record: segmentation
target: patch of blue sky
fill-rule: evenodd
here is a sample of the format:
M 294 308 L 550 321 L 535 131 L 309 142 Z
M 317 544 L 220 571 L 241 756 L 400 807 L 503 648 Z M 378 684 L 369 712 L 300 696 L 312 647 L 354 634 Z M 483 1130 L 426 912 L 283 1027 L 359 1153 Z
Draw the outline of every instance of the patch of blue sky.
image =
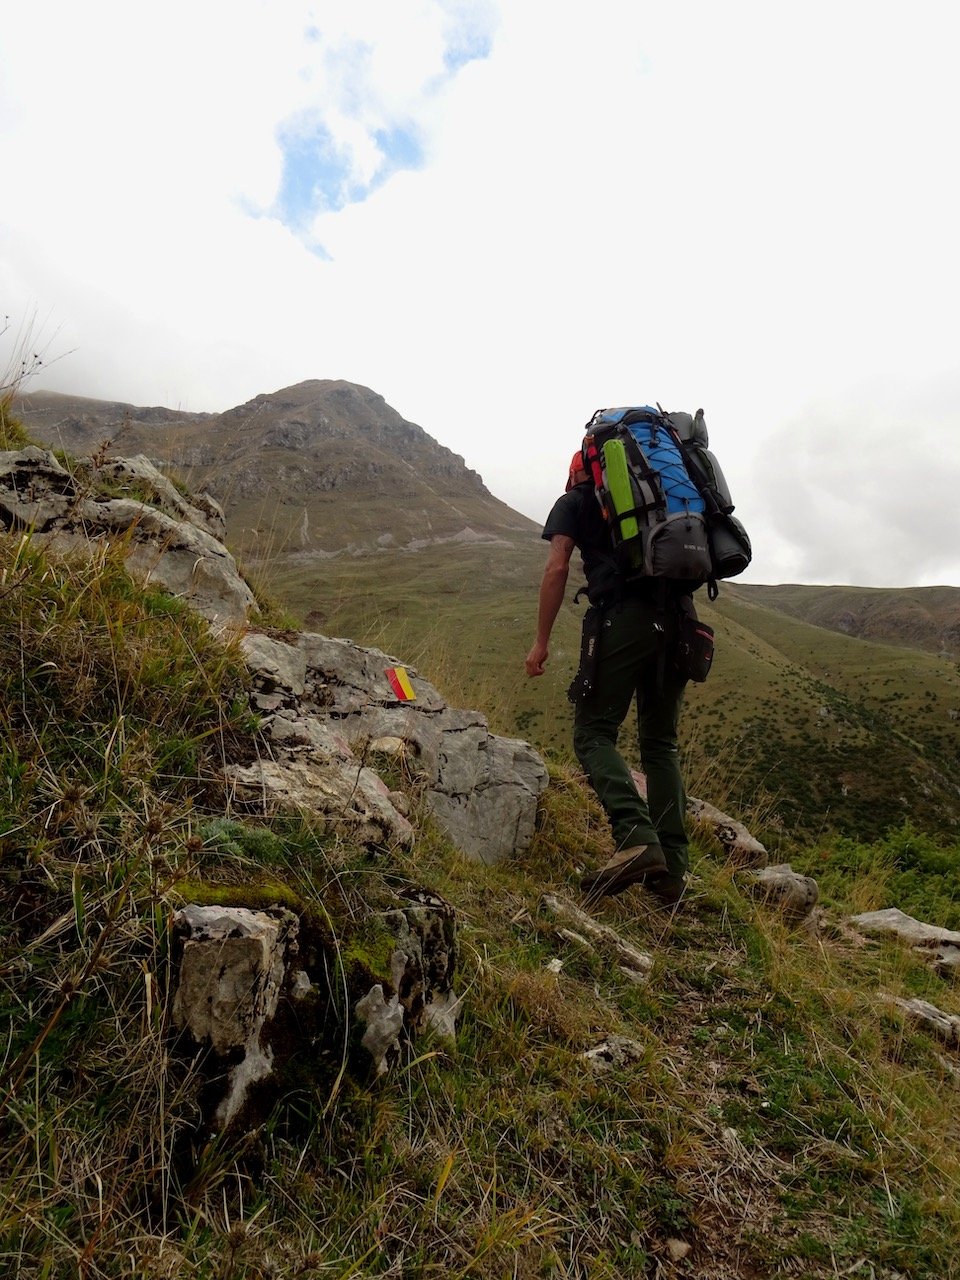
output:
M 306 232 L 313 218 L 321 212 L 337 212 L 350 204 L 364 201 L 398 171 L 420 169 L 424 162 L 423 148 L 414 128 L 398 125 L 376 131 L 373 137 L 382 158 L 370 180 L 360 182 L 352 174 L 349 154 L 337 148 L 323 122 L 315 121 L 306 128 L 302 119 L 294 125 L 280 130 L 278 140 L 284 157 L 280 185 L 275 205 L 276 214 L 285 225 L 298 234 Z
M 399 126 L 394 127 L 377 131 L 374 136 L 377 146 L 384 158 L 384 162 L 377 174 L 377 186 L 392 174 L 400 170 L 418 170 L 424 165 L 424 155 L 421 143 L 413 129 Z
M 500 23 L 500 5 L 493 0 L 439 0 L 446 17 L 444 36 L 446 45 L 444 56 L 444 67 L 448 74 L 454 74 L 460 69 L 470 63 L 488 58 L 492 52 L 494 37 Z
M 464 33 L 450 43 L 444 54 L 444 65 L 447 72 L 454 73 L 469 63 L 489 57 L 492 50 L 493 39 L 491 32 Z
M 338 210 L 349 202 L 350 170 L 349 157 L 338 152 L 328 131 L 322 123 L 318 122 L 306 129 L 301 125 L 281 130 L 278 139 L 283 156 L 282 174 L 276 202 L 276 211 L 282 222 L 294 230 L 303 230 L 319 210 Z

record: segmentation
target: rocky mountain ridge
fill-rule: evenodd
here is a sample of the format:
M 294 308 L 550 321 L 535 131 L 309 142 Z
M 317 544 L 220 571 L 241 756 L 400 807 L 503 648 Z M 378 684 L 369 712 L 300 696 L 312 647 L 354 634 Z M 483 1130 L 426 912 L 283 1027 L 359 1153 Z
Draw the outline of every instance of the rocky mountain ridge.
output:
M 371 389 L 340 380 L 309 380 L 253 399 L 219 414 L 193 413 L 99 401 L 47 392 L 18 396 L 15 409 L 33 439 L 78 454 L 108 451 L 143 455 L 178 472 L 192 489 L 207 489 L 225 508 L 228 542 L 253 560 L 297 554 L 373 553 L 385 546 L 416 548 L 453 537 L 508 542 L 535 532 L 536 525 L 494 498 L 464 460 L 403 417 Z

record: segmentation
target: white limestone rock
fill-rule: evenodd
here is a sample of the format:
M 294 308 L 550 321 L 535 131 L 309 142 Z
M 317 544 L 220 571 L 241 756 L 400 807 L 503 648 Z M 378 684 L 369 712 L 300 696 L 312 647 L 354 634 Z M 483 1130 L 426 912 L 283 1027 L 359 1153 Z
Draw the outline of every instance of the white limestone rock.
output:
M 639 984 L 647 982 L 651 975 L 654 964 L 653 958 L 622 938 L 612 927 L 600 923 L 590 914 L 571 902 L 552 894 L 544 894 L 540 901 L 541 910 L 567 925 L 572 925 L 573 929 L 562 928 L 557 931 L 570 942 L 612 953 L 623 973 Z
M 788 919 L 798 921 L 807 918 L 815 907 L 819 897 L 819 888 L 815 879 L 796 873 L 788 863 L 741 873 L 738 878 L 751 894 L 777 910 Z
M 752 835 L 742 823 L 725 814 L 707 802 L 693 797 L 688 797 L 687 812 L 692 821 L 702 826 L 718 840 L 731 860 L 741 866 L 761 866 L 768 862 L 768 853 L 764 845 Z
M 352 757 L 345 760 L 330 754 L 313 753 L 290 755 L 273 760 L 262 759 L 248 765 L 228 765 L 224 774 L 233 791 L 234 803 L 243 811 L 265 815 L 280 812 L 299 812 L 318 815 L 364 844 L 409 846 L 413 839 L 413 827 L 391 802 L 388 788 L 372 770 L 361 765 Z
M 216 1122 L 226 1128 L 242 1107 L 251 1085 L 270 1075 L 273 1063 L 272 1050 L 261 1042 L 265 1025 L 274 1017 L 284 980 L 287 954 L 294 948 L 298 929 L 297 917 L 285 910 L 257 911 L 244 908 L 189 905 L 175 914 L 174 927 L 182 946 L 177 985 L 172 1007 L 173 1024 L 222 1058 L 240 1056 L 228 1070 L 226 1092 L 216 1112 Z
M 947 1014 L 931 1003 L 919 998 L 906 999 L 886 994 L 881 997 L 884 1002 L 901 1010 L 908 1019 L 930 1031 L 949 1047 L 954 1048 L 960 1046 L 960 1016 Z
M 361 1042 L 370 1054 L 377 1074 L 384 1074 L 398 1055 L 402 1036 L 415 1036 L 428 1026 L 445 1038 L 453 1038 L 462 1001 L 453 988 L 457 959 L 456 919 L 453 907 L 438 895 L 426 890 L 411 889 L 405 892 L 403 905 L 380 915 L 380 922 L 396 940 L 391 954 L 389 992 L 383 983 L 376 983 L 356 1004 L 355 1011 L 366 1027 Z
M 308 632 L 290 643 L 250 632 L 242 645 L 256 685 L 254 704 L 265 713 L 261 731 L 271 744 L 272 760 L 229 770 L 245 804 L 259 792 L 268 806 L 292 805 L 346 825 L 365 840 L 408 843 L 411 833 L 390 792 L 378 790 L 367 767 L 371 754 L 402 759 L 405 770 L 424 787 L 426 806 L 445 833 L 466 856 L 491 864 L 525 849 L 534 835 L 539 797 L 549 781 L 543 760 L 526 742 L 492 735 L 481 712 L 449 708 L 436 690 L 407 667 L 416 698 L 406 702 L 399 700 L 384 671 L 399 662 L 382 651 Z
M 917 920 L 896 907 L 852 916 L 849 922 L 866 934 L 895 937 L 909 944 L 918 955 L 925 959 L 943 976 L 949 976 L 960 969 L 960 933 Z
M 217 629 L 239 626 L 255 607 L 255 600 L 227 548 L 210 532 L 208 515 L 179 497 L 172 485 L 145 459 L 114 460 L 116 469 L 149 485 L 176 515 L 144 501 L 106 496 L 95 488 L 100 469 L 79 464 L 75 473 L 63 468 L 52 453 L 32 447 L 0 453 L 0 527 L 27 532 L 59 549 L 90 554 L 102 540 L 122 543 L 126 568 L 139 582 L 152 583 L 183 599 Z

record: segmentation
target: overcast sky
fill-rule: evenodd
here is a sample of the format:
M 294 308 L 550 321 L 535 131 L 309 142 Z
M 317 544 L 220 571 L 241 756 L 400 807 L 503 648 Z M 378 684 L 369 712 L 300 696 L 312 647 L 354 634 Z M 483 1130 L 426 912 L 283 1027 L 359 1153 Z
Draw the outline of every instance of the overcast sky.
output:
M 130 0 L 10 0 L 3 5 L 0 128 L 5 194 L 0 206 L 0 313 L 11 315 L 4 356 L 25 320 L 53 365 L 30 385 L 143 404 L 216 411 L 309 377 L 360 381 L 460 454 L 509 505 L 541 520 L 557 494 L 585 422 L 598 406 L 658 401 L 668 408 L 705 409 L 712 440 L 756 549 L 748 582 L 960 583 L 960 186 L 957 175 L 959 6 L 946 0 L 730 0 L 695 3 L 630 0 L 178 0 L 150 6 Z

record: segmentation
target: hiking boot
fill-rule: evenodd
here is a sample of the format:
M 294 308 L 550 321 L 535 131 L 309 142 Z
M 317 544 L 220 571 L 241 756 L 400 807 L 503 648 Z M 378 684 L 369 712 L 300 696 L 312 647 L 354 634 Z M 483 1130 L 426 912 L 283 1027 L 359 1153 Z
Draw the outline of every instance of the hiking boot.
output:
M 678 875 L 668 872 L 660 872 L 649 876 L 644 882 L 644 888 L 657 898 L 659 902 L 665 906 L 672 907 L 678 906 L 685 894 L 686 884 L 685 878 L 682 874 Z
M 650 844 L 630 847 L 619 851 L 599 870 L 588 873 L 581 878 L 580 886 L 589 899 L 594 900 L 604 896 L 618 894 L 634 883 L 647 882 L 649 877 L 666 872 L 666 860 L 659 844 Z

